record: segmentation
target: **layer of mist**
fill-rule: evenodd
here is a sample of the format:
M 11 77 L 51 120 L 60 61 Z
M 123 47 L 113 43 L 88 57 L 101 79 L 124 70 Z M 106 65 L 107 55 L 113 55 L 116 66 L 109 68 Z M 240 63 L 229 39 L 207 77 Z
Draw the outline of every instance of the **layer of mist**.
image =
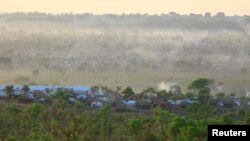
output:
M 139 14 L 125 15 L 116 15 L 108 14 L 104 15 L 80 14 L 66 14 L 54 15 L 42 13 L 8 13 L 0 14 L 0 70 L 3 77 L 0 83 L 76 83 L 78 84 L 90 82 L 92 84 L 98 82 L 105 85 L 120 85 L 115 82 L 103 83 L 106 80 L 101 75 L 95 76 L 97 74 L 105 74 L 110 73 L 115 74 L 109 79 L 114 80 L 124 78 L 119 74 L 145 74 L 145 80 L 138 79 L 139 87 L 145 86 L 141 83 L 147 81 L 147 73 L 153 74 L 172 75 L 167 77 L 171 80 L 181 82 L 182 80 L 178 77 L 179 80 L 171 79 L 176 73 L 190 75 L 189 81 L 194 76 L 208 76 L 221 81 L 232 81 L 236 83 L 234 88 L 238 88 L 242 84 L 246 85 L 250 84 L 249 79 L 242 80 L 241 77 L 246 77 L 250 70 L 250 35 L 250 16 L 226 16 L 222 13 L 212 16 L 208 12 L 204 15 L 182 15 L 172 12 L 168 14 L 156 15 Z M 160 78 L 149 84 L 156 82 L 155 86 L 162 81 L 169 82 L 169 80 L 164 80 Z M 70 79 L 70 74 L 81 76 L 78 81 L 77 79 Z M 56 75 L 56 78 L 46 80 L 45 75 Z M 125 85 L 136 81 L 132 79 L 120 84 Z M 235 75 L 242 75 L 238 80 L 234 78 L 229 77 Z M 240 90 L 248 91 L 248 89 L 245 85 Z M 85 79 L 86 74 L 92 76 Z M 223 82 L 229 84 L 232 82 Z

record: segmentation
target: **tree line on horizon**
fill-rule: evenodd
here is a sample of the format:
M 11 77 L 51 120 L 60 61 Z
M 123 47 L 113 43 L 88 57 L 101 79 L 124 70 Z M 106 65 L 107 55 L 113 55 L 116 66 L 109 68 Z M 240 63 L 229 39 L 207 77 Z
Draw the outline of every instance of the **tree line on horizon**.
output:
M 0 20 L 9 21 L 43 21 L 65 23 L 81 23 L 81 26 L 92 27 L 137 27 L 144 28 L 142 27 L 149 28 L 174 28 L 190 30 L 191 29 L 209 30 L 220 29 L 239 30 L 241 31 L 245 29 L 245 27 L 249 25 L 250 21 L 250 16 L 248 15 L 239 16 L 239 15 L 231 16 L 227 16 L 222 12 L 218 12 L 215 16 L 208 12 L 207 11 L 204 15 L 200 14 L 195 14 L 191 13 L 188 15 L 181 15 L 175 12 L 171 12 L 167 14 L 163 13 L 159 15 L 141 14 L 137 13 L 133 14 L 119 14 L 121 15 L 111 14 L 95 15 L 91 13 L 84 13 L 80 14 L 66 13 L 57 14 L 34 12 L 30 12 L 26 13 L 20 12 L 16 12 L 14 13 L 4 13 L 0 14 Z

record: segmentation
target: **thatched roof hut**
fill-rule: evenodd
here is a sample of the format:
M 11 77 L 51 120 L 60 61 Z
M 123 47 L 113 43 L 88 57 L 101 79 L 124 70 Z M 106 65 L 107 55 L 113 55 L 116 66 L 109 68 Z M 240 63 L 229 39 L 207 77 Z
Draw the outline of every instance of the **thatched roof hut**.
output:
M 30 95 L 24 94 L 20 94 L 20 96 L 19 94 L 17 98 L 18 102 L 23 103 L 27 103 L 34 102 L 34 99 L 29 96 Z
M 34 91 L 33 94 L 34 98 L 36 102 L 49 103 L 53 103 L 53 102 L 52 98 L 45 93 L 46 92 L 40 91 Z
M 153 104 L 151 100 L 145 99 L 141 99 L 137 100 L 137 102 L 136 107 L 140 109 L 149 110 L 153 108 Z
M 222 98 L 222 102 L 224 103 L 224 107 L 233 107 L 234 106 L 234 102 L 232 98 L 233 97 L 227 96 L 226 96 Z
M 209 104 L 214 106 L 225 107 L 230 108 L 234 106 L 234 102 L 232 97 L 228 96 L 224 96 L 226 97 L 218 98 L 214 98 L 209 101 Z
M 122 99 L 117 99 L 117 102 L 116 100 L 113 104 L 112 102 L 112 107 L 114 107 L 115 111 L 120 112 L 127 112 L 136 111 L 136 107 L 130 107 L 125 105 L 122 101 Z

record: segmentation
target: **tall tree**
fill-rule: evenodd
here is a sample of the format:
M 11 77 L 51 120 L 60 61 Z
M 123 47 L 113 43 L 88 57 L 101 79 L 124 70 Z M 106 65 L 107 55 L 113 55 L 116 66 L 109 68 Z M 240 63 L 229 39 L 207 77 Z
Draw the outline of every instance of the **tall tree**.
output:
M 189 89 L 198 90 L 202 89 L 203 88 L 208 86 L 209 82 L 209 80 L 205 78 L 200 78 L 196 80 L 195 80 L 189 85 Z
M 14 92 L 14 86 L 13 85 L 10 85 L 6 86 L 4 90 L 6 94 L 7 94 L 9 98 L 11 98 Z
M 197 95 L 201 103 L 206 104 L 208 104 L 209 99 L 213 96 L 210 95 L 210 88 L 206 87 L 203 88 L 199 90 Z
M 126 95 L 123 97 L 127 98 L 132 96 L 135 95 L 135 94 L 132 88 L 130 87 L 128 87 L 121 92 Z
M 28 94 L 30 90 L 30 89 L 28 85 L 23 85 L 22 91 L 26 94 Z
M 211 97 L 210 92 L 210 88 L 208 88 L 209 80 L 205 78 L 200 78 L 194 81 L 189 85 L 189 89 L 194 90 L 195 90 L 195 94 L 197 95 L 200 101 L 201 102 L 205 104 L 207 104 L 208 101 Z

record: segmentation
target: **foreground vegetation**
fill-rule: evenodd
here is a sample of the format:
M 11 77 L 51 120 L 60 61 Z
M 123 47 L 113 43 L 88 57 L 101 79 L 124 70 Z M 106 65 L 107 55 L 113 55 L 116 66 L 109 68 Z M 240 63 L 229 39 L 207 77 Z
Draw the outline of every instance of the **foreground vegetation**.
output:
M 238 112 L 240 118 L 241 116 L 243 120 L 239 122 L 234 121 L 227 113 L 220 115 L 216 110 L 208 108 L 207 106 L 197 105 L 193 105 L 185 110 L 185 115 L 179 116 L 168 111 L 158 107 L 154 110 L 152 115 L 147 115 L 136 113 L 115 113 L 111 107 L 107 105 L 98 110 L 85 109 L 77 104 L 71 105 L 67 108 L 59 104 L 58 105 L 48 106 L 35 103 L 26 105 L 22 107 L 19 105 L 8 103 L 10 104 L 1 104 L 0 121 L 0 133 L 1 137 L 0 140 L 9 141 L 21 140 L 32 141 L 51 141 L 55 140 L 62 141 L 93 141 L 97 140 L 106 141 L 167 141 L 203 141 L 207 140 L 207 124 L 245 124 L 250 123 L 250 112 Z

